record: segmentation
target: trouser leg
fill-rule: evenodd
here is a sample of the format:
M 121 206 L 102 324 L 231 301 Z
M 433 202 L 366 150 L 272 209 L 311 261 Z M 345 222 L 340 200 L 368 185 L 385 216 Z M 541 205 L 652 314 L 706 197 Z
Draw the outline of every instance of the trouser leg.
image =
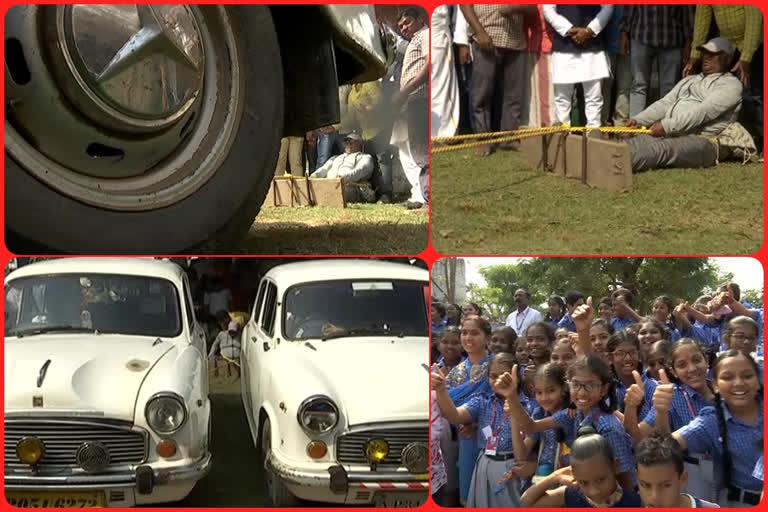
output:
M 641 172 L 646 170 L 672 167 L 683 168 L 699 168 L 710 167 L 716 164 L 718 155 L 716 145 L 708 139 L 695 135 L 666 138 L 658 138 L 647 135 L 639 135 L 627 140 L 630 148 L 632 166 L 633 172 Z
M 574 84 L 554 84 L 554 97 L 556 121 L 561 124 L 564 123 L 570 123 L 570 117 L 571 113 Z
M 603 106 L 603 97 L 601 91 L 601 80 L 593 80 L 582 83 L 584 92 L 585 104 L 586 126 L 591 128 L 601 126 L 601 114 Z
M 630 117 L 636 116 L 646 108 L 646 101 L 651 72 L 651 62 L 652 56 L 648 47 L 636 40 L 631 41 L 631 68 L 632 82 L 630 92 Z
M 471 90 L 472 113 L 473 127 L 476 133 L 488 133 L 491 129 L 491 110 L 493 98 L 493 92 L 495 79 L 496 61 L 495 51 L 491 54 L 484 52 L 475 44 L 473 53 L 474 57 L 472 73 Z

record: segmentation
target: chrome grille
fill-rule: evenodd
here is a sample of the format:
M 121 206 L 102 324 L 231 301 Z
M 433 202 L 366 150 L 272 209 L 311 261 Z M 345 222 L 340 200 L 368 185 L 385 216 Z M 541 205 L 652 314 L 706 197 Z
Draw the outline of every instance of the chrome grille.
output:
M 79 447 L 86 442 L 100 442 L 109 450 L 110 466 L 138 464 L 145 460 L 147 448 L 147 436 L 145 432 L 131 430 L 130 423 L 110 423 L 93 420 L 28 419 L 20 420 L 5 420 L 4 445 L 5 466 L 29 468 L 19 461 L 16 452 L 17 443 L 23 438 L 32 436 L 40 439 L 45 444 L 45 453 L 40 465 L 41 471 L 48 467 L 77 467 L 76 454 Z
M 401 452 L 407 445 L 413 442 L 429 443 L 428 427 L 424 427 L 394 428 L 364 430 L 343 434 L 336 439 L 336 458 L 339 463 L 369 465 L 365 452 L 365 444 L 371 439 L 378 438 L 386 440 L 389 445 L 389 454 L 380 464 L 402 466 Z

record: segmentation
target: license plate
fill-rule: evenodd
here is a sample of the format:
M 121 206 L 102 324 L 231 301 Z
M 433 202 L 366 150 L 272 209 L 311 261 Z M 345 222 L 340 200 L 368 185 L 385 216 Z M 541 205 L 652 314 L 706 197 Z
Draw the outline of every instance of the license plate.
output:
M 93 508 L 105 506 L 105 496 L 103 492 L 97 491 L 73 492 L 24 492 L 6 491 L 6 498 L 10 505 L 22 508 Z
M 385 492 L 374 494 L 374 506 L 384 508 L 414 508 L 422 506 L 426 501 L 426 493 L 422 492 L 413 491 L 411 492 Z

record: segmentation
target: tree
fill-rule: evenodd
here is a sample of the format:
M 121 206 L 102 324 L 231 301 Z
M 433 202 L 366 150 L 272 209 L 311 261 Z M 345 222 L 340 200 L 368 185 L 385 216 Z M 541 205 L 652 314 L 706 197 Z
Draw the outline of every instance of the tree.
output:
M 508 264 L 485 267 L 480 270 L 489 288 L 497 288 L 501 290 L 499 297 L 505 312 L 514 307 L 513 294 L 517 288 L 526 288 L 531 295 L 531 304 L 543 304 L 551 294 L 564 295 L 569 289 L 578 290 L 586 296 L 593 296 L 596 300 L 621 287 L 627 288 L 633 293 L 635 310 L 641 313 L 649 313 L 655 297 L 666 293 L 674 301 L 686 300 L 690 302 L 703 293 L 713 290 L 720 284 L 729 280 L 733 276 L 721 272 L 713 260 L 706 258 L 639 258 L 527 258 L 517 264 Z
M 490 287 L 481 287 L 474 285 L 469 285 L 469 302 L 475 303 L 482 308 L 485 316 L 492 322 L 504 321 L 506 317 L 504 313 L 505 309 L 502 306 L 502 297 L 503 293 L 500 288 Z
M 759 289 L 750 289 L 744 290 L 742 292 L 741 300 L 749 302 L 754 308 L 759 309 L 763 308 L 764 301 L 763 294 L 763 290 Z

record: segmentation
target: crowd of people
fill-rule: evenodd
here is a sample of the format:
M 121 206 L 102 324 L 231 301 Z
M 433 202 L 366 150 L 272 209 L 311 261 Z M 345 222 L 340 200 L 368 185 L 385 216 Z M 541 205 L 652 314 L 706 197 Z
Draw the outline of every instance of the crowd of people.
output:
M 283 139 L 276 169 L 276 176 L 288 174 L 298 176 L 308 175 L 314 178 L 342 178 L 345 197 L 348 202 L 368 202 L 391 203 L 394 197 L 393 170 L 398 164 L 409 184 L 409 196 L 402 204 L 410 209 L 424 209 L 428 203 L 428 148 L 429 28 L 426 21 L 426 12 L 420 8 L 405 8 L 397 16 L 396 27 L 381 19 L 380 25 L 393 55 L 385 76 L 376 81 L 339 86 L 340 123 L 308 132 L 305 137 L 287 137 Z
M 747 5 L 587 5 L 465 4 L 460 6 L 444 5 L 435 10 L 432 22 L 432 137 L 449 137 L 459 133 L 483 133 L 515 130 L 523 126 L 585 126 L 590 136 L 605 137 L 597 128 L 606 125 L 649 128 L 649 133 L 628 137 L 633 172 L 666 167 L 709 167 L 729 157 L 763 161 L 763 52 L 762 15 L 758 7 Z M 498 147 L 490 145 L 476 147 L 476 155 L 485 157 Z M 517 150 L 520 141 L 509 141 L 497 146 L 503 150 Z
M 737 283 L 729 283 L 690 302 L 661 295 L 654 300 L 647 316 L 641 315 L 630 290 L 620 288 L 595 302 L 576 290 L 550 297 L 545 313 L 530 306 L 530 294 L 523 288 L 514 293 L 514 308 L 503 325 L 493 327 L 478 304 L 432 304 L 432 369 L 431 373 L 432 441 L 432 492 L 436 502 L 444 506 L 493 507 L 749 507 L 759 504 L 763 487 L 763 310 L 744 301 Z

